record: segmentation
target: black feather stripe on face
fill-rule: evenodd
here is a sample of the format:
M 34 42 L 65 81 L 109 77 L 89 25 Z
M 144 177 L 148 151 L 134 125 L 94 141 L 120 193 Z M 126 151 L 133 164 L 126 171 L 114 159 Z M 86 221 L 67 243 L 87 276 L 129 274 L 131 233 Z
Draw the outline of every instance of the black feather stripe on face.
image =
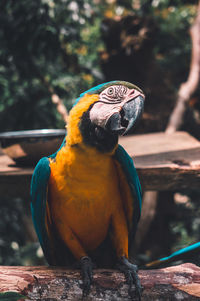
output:
M 99 126 L 92 123 L 89 117 L 89 112 L 93 105 L 93 103 L 87 111 L 87 112 L 83 113 L 81 120 L 79 124 L 79 128 L 83 138 L 83 141 L 86 145 L 96 147 L 97 150 L 104 153 L 109 152 L 111 152 L 115 147 L 118 142 L 118 135 L 116 134 L 112 134 L 105 130 Z

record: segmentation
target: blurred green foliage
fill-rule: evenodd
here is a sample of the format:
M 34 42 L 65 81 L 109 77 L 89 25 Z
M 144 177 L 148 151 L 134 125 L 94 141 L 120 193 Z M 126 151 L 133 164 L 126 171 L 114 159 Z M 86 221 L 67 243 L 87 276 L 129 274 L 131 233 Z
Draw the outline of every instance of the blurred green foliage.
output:
M 0 4 L 0 92 L 1 96 L 0 107 L 0 130 L 12 130 L 27 129 L 47 127 L 63 127 L 64 125 L 51 102 L 47 84 L 51 86 L 56 93 L 62 98 L 67 106 L 71 108 L 72 102 L 78 95 L 81 91 L 86 89 L 102 78 L 99 68 L 98 57 L 98 49 L 101 45 L 99 33 L 99 28 L 100 18 L 96 18 L 96 7 L 92 1 L 71 1 L 61 0 L 57 1 L 49 0 L 35 0 L 37 1 L 25 0 L 18 1 L 12 0 L 0 1 Z
M 0 131 L 7 130 L 32 129 L 37 128 L 59 128 L 65 126 L 51 101 L 48 85 L 62 98 L 68 110 L 79 93 L 98 83 L 104 81 L 100 66 L 99 53 L 104 47 L 101 37 L 101 23 L 104 17 L 115 18 L 134 12 L 140 15 L 148 14 L 156 20 L 159 30 L 155 47 L 155 56 L 160 65 L 171 74 L 175 83 L 182 81 L 189 61 L 190 41 L 188 34 L 188 28 L 192 21 L 195 14 L 195 1 L 163 0 L 141 1 L 119 1 L 95 1 L 87 0 L 83 1 L 59 0 L 23 0 L 19 1 L 11 0 L 1 0 L 0 5 L 0 94 Z
M 199 206 L 200 192 L 198 191 L 190 191 L 186 190 L 188 191 L 183 191 L 174 195 L 175 202 L 177 207 L 176 206 L 177 212 L 175 218 L 173 222 L 171 222 L 170 227 L 172 232 L 175 236 L 176 240 L 172 250 L 175 251 L 193 243 L 199 241 L 200 235 L 200 210 Z M 197 260 L 199 261 L 200 257 Z
M 155 8 L 155 17 L 160 28 L 157 39 L 157 44 L 155 50 L 156 57 L 161 66 L 165 70 L 169 73 L 173 83 L 175 88 L 179 87 L 179 84 L 186 80 L 188 75 L 190 62 L 191 42 L 189 34 L 189 29 L 193 22 L 196 14 L 196 6 L 188 3 L 184 5 L 182 1 L 156 1 L 161 3 L 159 7 Z M 167 6 L 165 5 L 171 2 L 177 2 L 177 6 L 175 5 Z
M 0 265 L 23 265 L 44 264 L 45 262 L 39 243 L 40 242 L 33 242 L 32 232 L 30 210 L 27 200 L 23 201 L 20 199 L 14 199 L 10 200 L 6 198 L 1 197 L 0 200 L 1 215 L 0 224 Z

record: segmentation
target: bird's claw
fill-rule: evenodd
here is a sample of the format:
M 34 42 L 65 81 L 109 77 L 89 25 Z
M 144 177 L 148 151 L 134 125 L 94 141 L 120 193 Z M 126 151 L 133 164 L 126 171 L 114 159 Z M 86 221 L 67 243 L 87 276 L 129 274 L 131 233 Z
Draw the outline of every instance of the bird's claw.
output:
M 83 298 L 87 297 L 90 291 L 90 287 L 93 279 L 93 269 L 92 271 L 93 266 L 92 262 L 90 258 L 91 257 L 85 256 L 81 258 L 80 261 L 81 274 L 83 282 L 82 296 Z
M 137 266 L 129 262 L 127 258 L 123 257 L 121 257 L 117 265 L 117 267 L 120 271 L 124 273 L 126 280 L 127 283 L 129 287 L 128 293 L 132 300 L 136 300 L 141 301 L 142 288 L 141 285 L 140 280 L 137 273 L 138 269 Z

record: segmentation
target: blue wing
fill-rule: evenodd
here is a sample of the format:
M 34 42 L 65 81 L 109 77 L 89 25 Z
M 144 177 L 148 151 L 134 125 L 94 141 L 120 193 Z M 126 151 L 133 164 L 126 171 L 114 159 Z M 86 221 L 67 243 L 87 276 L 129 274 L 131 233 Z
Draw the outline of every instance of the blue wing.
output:
M 118 145 L 118 147 L 116 151 L 114 156 L 117 161 L 119 162 L 123 171 L 126 176 L 133 198 L 133 205 L 134 211 L 133 209 L 132 224 L 132 228 L 131 232 L 129 236 L 131 241 L 130 242 L 131 245 L 134 237 L 137 226 L 137 224 L 140 218 L 141 213 L 142 201 L 141 185 L 132 159 L 121 145 Z
M 32 176 L 31 185 L 31 207 L 32 217 L 34 225 L 37 235 L 45 256 L 49 264 L 53 264 L 53 260 L 51 252 L 52 246 L 50 239 L 48 235 L 46 220 L 47 200 L 48 186 L 48 182 L 51 172 L 49 164 L 49 158 L 55 159 L 58 152 L 66 143 L 66 139 L 65 137 L 58 151 L 48 157 L 41 158 L 37 165 Z
M 43 157 L 37 164 L 32 177 L 31 186 L 31 207 L 32 217 L 34 225 L 37 235 L 45 256 L 48 262 L 51 263 L 50 244 L 47 231 L 45 222 L 46 212 L 47 192 L 48 182 L 50 174 L 51 170 L 50 172 L 49 160 L 47 157 Z

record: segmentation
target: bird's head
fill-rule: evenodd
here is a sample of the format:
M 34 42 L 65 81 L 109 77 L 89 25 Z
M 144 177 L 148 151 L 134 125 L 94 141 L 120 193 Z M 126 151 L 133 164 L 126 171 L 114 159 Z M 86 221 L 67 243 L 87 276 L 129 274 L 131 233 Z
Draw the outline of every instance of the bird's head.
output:
M 106 152 L 110 151 L 114 148 L 118 141 L 118 136 L 126 134 L 137 122 L 140 117 L 143 110 L 145 97 L 143 92 L 136 86 L 128 82 L 122 81 L 113 81 L 99 85 L 81 94 L 70 113 L 70 121 L 69 127 L 75 126 L 74 122 L 76 121 L 77 125 L 84 143 L 91 146 L 95 146 L 98 150 Z

